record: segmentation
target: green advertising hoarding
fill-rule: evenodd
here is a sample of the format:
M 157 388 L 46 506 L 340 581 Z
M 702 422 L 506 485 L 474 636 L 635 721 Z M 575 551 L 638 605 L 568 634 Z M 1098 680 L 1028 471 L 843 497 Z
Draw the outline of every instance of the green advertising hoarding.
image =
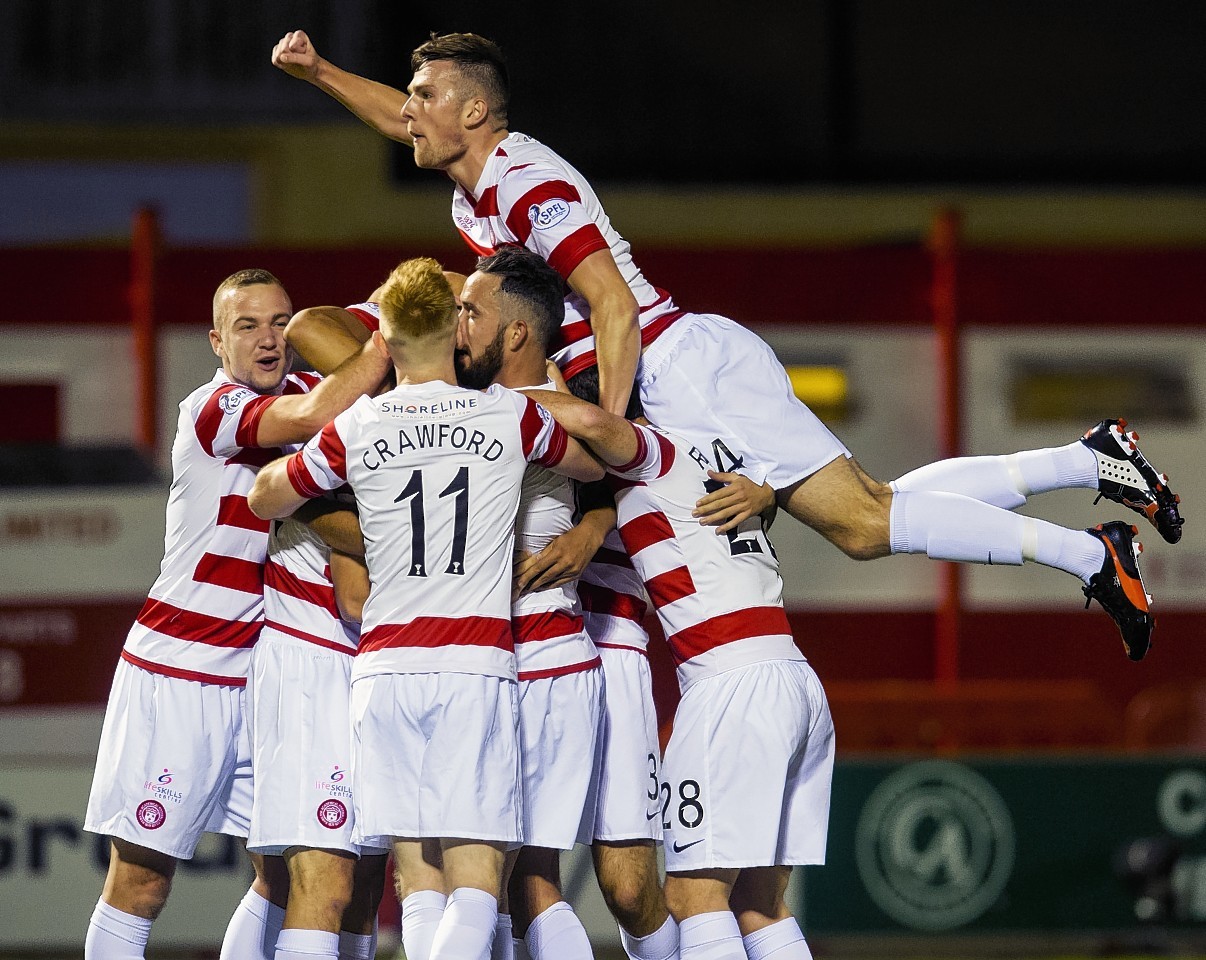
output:
M 1206 759 L 1033 759 L 889 762 L 840 761 L 835 769 L 826 866 L 806 869 L 800 913 L 810 934 L 1053 931 L 1134 928 L 1146 922 L 1206 923 Z

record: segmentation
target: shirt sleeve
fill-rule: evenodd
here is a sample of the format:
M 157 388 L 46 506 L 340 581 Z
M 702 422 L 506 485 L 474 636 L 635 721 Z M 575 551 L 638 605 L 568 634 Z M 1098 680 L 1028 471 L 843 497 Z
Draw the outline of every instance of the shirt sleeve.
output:
M 346 446 L 340 431 L 341 424 L 346 424 L 346 415 L 342 415 L 326 426 L 299 451 L 290 457 L 286 466 L 287 475 L 294 489 L 301 497 L 314 498 L 339 488 L 347 483 L 347 465 Z
M 515 166 L 507 171 L 500 180 L 497 197 L 499 213 L 519 243 L 538 254 L 566 279 L 589 254 L 609 247 L 600 227 L 593 221 L 578 189 L 554 167 L 538 163 Z
M 609 472 L 628 480 L 639 481 L 647 481 L 660 478 L 666 474 L 673 465 L 675 457 L 675 447 L 667 437 L 646 426 L 630 423 L 637 437 L 638 445 L 636 456 L 626 464 L 608 467 Z
M 564 458 L 569 442 L 569 435 L 543 406 L 522 394 L 506 390 L 514 405 L 519 421 L 522 450 L 527 461 L 546 467 L 556 466 Z M 501 390 L 505 388 L 492 385 L 491 390 Z
M 256 436 L 259 422 L 267 409 L 278 397 L 261 395 L 242 385 L 230 383 L 219 387 L 205 400 L 193 420 L 198 440 L 207 454 L 215 458 L 226 459 L 236 455 L 243 449 L 257 447 Z
M 378 304 L 374 302 L 365 302 L 346 306 L 347 311 L 357 318 L 370 332 L 378 330 L 380 326 L 380 309 Z

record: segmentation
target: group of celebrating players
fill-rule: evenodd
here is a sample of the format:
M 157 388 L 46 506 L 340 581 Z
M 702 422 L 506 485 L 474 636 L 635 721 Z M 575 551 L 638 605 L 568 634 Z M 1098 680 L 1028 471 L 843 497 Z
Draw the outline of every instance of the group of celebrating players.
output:
M 109 872 L 86 937 L 87 960 L 141 958 L 179 858 L 189 858 L 204 830 L 245 836 L 257 876 L 226 929 L 222 958 L 370 958 L 375 952 L 375 915 L 392 853 L 406 958 L 590 958 L 590 941 L 560 888 L 559 852 L 590 843 L 600 886 L 633 960 L 810 958 L 809 946 L 784 899 L 791 866 L 824 862 L 835 730 L 821 684 L 791 635 L 768 519 L 780 507 L 857 560 L 914 552 L 945 560 L 1054 566 L 1076 576 L 1116 623 L 1132 660 L 1148 652 L 1153 625 L 1132 526 L 1119 520 L 1076 531 L 1012 512 L 1032 494 L 1078 486 L 1142 513 L 1170 543 L 1180 539 L 1179 501 L 1118 420 L 1105 420 L 1067 446 L 928 464 L 886 485 L 869 477 L 832 433 L 795 397 L 783 368 L 763 341 L 727 318 L 686 312 L 644 278 L 584 177 L 543 144 L 507 129 L 508 72 L 498 47 L 475 34 L 434 35 L 412 54 L 413 82 L 402 92 L 337 69 L 298 30 L 276 44 L 273 63 L 326 91 L 383 134 L 413 145 L 416 163 L 454 180 L 453 222 L 479 260 L 467 278 L 426 259 L 405 260 L 362 304 L 295 310 L 279 280 L 265 270 L 240 270 L 217 287 L 210 340 L 222 369 L 180 404 L 162 570 L 124 646 L 108 704 L 85 828 L 113 838 Z M 675 659 L 682 696 L 664 754 L 659 747 L 643 622 L 653 612 Z M 289 373 L 296 351 L 316 373 Z

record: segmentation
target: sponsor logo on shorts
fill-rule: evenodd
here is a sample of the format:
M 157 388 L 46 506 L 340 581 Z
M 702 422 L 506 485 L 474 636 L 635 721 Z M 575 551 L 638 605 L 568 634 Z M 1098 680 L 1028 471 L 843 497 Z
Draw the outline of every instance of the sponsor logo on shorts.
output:
M 333 782 L 338 782 L 343 780 L 345 773 L 337 764 L 329 779 Z
M 685 844 L 679 844 L 676 840 L 672 845 L 673 851 L 676 853 L 681 853 L 693 846 L 703 842 L 706 838 L 702 838 Z
M 950 930 L 977 919 L 999 899 L 1013 870 L 1016 838 L 1009 811 L 996 789 L 978 773 L 963 765 L 941 761 L 911 764 L 887 776 L 870 795 L 860 815 L 856 829 L 855 848 L 857 870 L 872 900 L 889 916 L 908 927 L 928 931 Z
M 145 800 L 137 806 L 136 817 L 139 824 L 145 829 L 152 830 L 160 828 L 166 820 L 166 811 L 163 805 L 155 800 Z
M 144 781 L 144 789 L 158 801 L 163 802 L 181 803 L 183 799 L 183 791 L 172 789 L 169 785 L 173 783 L 176 775 L 171 772 L 169 768 L 162 768 L 162 773 L 151 777 Z
M 541 230 L 550 228 L 568 217 L 570 212 L 570 205 L 565 199 L 553 198 L 538 204 L 533 204 L 528 211 L 529 217 L 535 229 Z
M 317 820 L 325 828 L 334 830 L 343 826 L 347 820 L 347 808 L 343 802 L 335 799 L 329 799 L 322 802 L 317 809 Z

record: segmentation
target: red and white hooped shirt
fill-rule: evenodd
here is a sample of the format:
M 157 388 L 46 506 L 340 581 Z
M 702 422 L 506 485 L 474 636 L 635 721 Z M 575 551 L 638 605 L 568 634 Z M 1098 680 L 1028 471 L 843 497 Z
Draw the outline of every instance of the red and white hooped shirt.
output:
M 312 497 L 350 483 L 358 505 L 371 582 L 352 679 L 383 673 L 459 672 L 515 679 L 516 671 L 510 615 L 515 523 L 523 475 L 528 463 L 554 467 L 564 455 L 569 437 L 538 403 L 497 385 L 481 392 L 437 381 L 403 385 L 381 396 L 359 400 L 288 461 L 288 477 L 299 494 Z
M 470 248 L 480 255 L 488 255 L 507 244 L 524 246 L 542 257 L 565 279 L 591 253 L 608 249 L 639 305 L 642 347 L 652 342 L 686 312 L 677 308 L 668 293 L 649 284 L 633 261 L 629 244 L 615 231 L 588 181 L 553 150 L 524 134 L 512 133 L 494 149 L 471 196 L 458 186 L 454 191 L 452 210 L 453 222 Z M 567 378 L 597 363 L 587 301 L 571 292 L 567 295 L 565 316 L 553 357 Z
M 277 395 L 263 395 L 234 382 L 219 369 L 212 380 L 182 400 L 172 453 L 173 479 L 168 499 L 164 557 L 159 575 L 123 646 L 122 659 L 153 672 L 201 682 L 245 685 L 251 648 L 259 635 L 263 619 L 264 569 L 270 525 L 252 514 L 246 500 L 260 466 L 282 455 L 282 449 L 255 446 L 258 423 Z M 280 394 L 308 393 L 321 379 L 315 374 L 292 374 L 285 379 Z
M 643 581 L 674 657 L 682 690 L 698 679 L 750 663 L 778 659 L 804 659 L 793 640 L 782 602 L 782 582 L 774 552 L 758 518 L 751 518 L 726 537 L 699 523 L 691 511 L 706 491 L 708 458 L 685 441 L 654 428 L 634 425 L 640 448 L 631 463 L 610 469 L 617 506 L 617 528 L 627 553 Z

